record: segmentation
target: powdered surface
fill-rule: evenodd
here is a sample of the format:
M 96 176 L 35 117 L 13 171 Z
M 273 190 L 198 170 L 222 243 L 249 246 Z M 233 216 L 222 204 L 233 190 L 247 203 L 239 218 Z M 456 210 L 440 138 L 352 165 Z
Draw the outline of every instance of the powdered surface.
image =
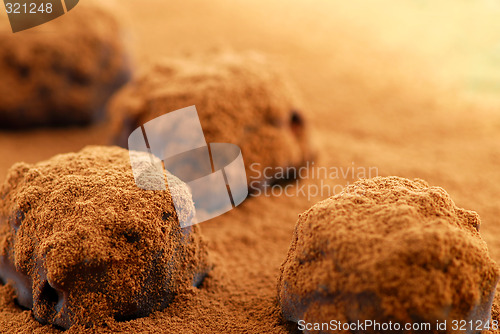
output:
M 0 84 L 0 128 L 9 129 L 37 126 L 70 125 L 84 125 L 104 118 L 104 106 L 111 94 L 127 81 L 130 75 L 129 56 L 125 46 L 124 33 L 113 12 L 91 2 L 85 6 L 34 29 L 13 34 L 6 18 L 0 16 L 0 70 L 2 77 Z
M 153 66 L 128 85 L 113 98 L 110 104 L 110 117 L 113 123 L 114 143 L 123 147 L 128 147 L 128 136 L 139 126 L 167 113 L 193 105 L 197 108 L 203 130 L 207 141 L 217 143 L 232 143 L 239 146 L 244 157 L 248 181 L 252 188 L 258 188 L 259 184 L 266 182 L 263 172 L 266 168 L 271 170 L 266 173 L 271 178 L 277 167 L 301 167 L 313 157 L 308 132 L 308 121 L 303 106 L 292 85 L 265 56 L 259 53 L 238 53 L 227 51 L 217 51 L 206 54 L 161 59 Z
M 144 316 L 166 307 L 176 295 L 200 284 L 210 269 L 206 245 L 200 237 L 199 226 L 181 229 L 179 220 L 192 216 L 194 208 L 187 186 L 180 182 L 164 191 L 149 191 L 140 189 L 135 183 L 127 150 L 115 147 L 87 147 L 79 153 L 61 155 L 35 165 L 17 164 L 10 171 L 6 182 L 1 188 L 0 277 L 17 289 L 17 303 L 26 308 L 32 308 L 34 317 L 41 322 L 68 328 L 73 325 L 96 326 L 115 319 L 121 321 Z M 172 199 L 172 193 L 182 194 L 184 206 L 175 211 Z M 147 178 L 152 182 L 162 182 L 161 178 Z M 149 157 L 143 154 L 146 163 Z
M 167 2 L 144 0 L 139 7 L 136 1 L 121 0 L 122 5 L 132 12 L 127 26 L 135 33 L 137 63 L 195 52 L 199 54 L 212 49 L 214 44 L 231 45 L 236 51 L 257 50 L 268 54 L 288 72 L 304 97 L 305 112 L 310 122 L 312 139 L 318 150 L 317 165 L 343 168 L 376 166 L 380 175 L 395 175 L 425 179 L 432 186 L 441 186 L 448 192 L 458 206 L 478 212 L 481 217 L 481 234 L 495 260 L 500 260 L 500 205 L 498 199 L 500 180 L 498 169 L 500 158 L 499 104 L 486 105 L 464 101 L 461 91 L 443 89 L 441 83 L 434 83 L 437 70 L 462 58 L 454 43 L 452 58 L 433 53 L 430 68 L 416 60 L 412 48 L 390 49 L 369 23 L 380 19 L 371 11 L 351 11 L 370 19 L 354 22 L 342 6 L 352 3 L 336 1 L 330 6 L 311 6 L 309 2 L 268 2 L 257 0 L 247 4 L 218 1 Z M 100 333 L 288 333 L 289 327 L 278 320 L 280 316 L 276 301 L 276 286 L 280 266 L 288 251 L 298 216 L 316 202 L 333 194 L 311 193 L 311 200 L 302 197 L 256 198 L 246 202 L 241 208 L 201 225 L 216 264 L 201 288 L 181 294 L 170 307 L 150 317 L 88 331 Z M 55 154 L 78 151 L 88 144 L 107 144 L 112 140 L 109 127 L 102 125 L 86 129 L 44 130 L 11 134 L 0 132 L 0 178 L 4 178 L 9 168 L 17 161 L 32 163 L 50 158 Z M 12 288 L 0 287 L 0 328 L 7 333 L 60 333 L 49 326 L 42 326 L 27 312 L 14 307 Z M 434 24 L 424 25 L 418 20 L 415 25 L 417 31 L 427 31 L 437 45 L 442 45 L 437 37 L 448 34 L 446 29 L 436 30 Z M 343 186 L 354 181 L 349 172 L 346 178 L 325 180 L 328 186 Z M 417 48 L 430 40 L 404 37 Z M 383 22 L 389 30 L 398 33 L 401 26 Z M 320 185 L 319 180 L 304 180 L 300 185 Z M 498 320 L 499 307 L 494 304 L 493 313 Z M 393 6 L 381 6 L 379 12 L 385 11 Z M 459 38 L 460 46 L 466 38 L 462 33 Z M 463 22 L 471 22 L 468 12 Z M 481 35 L 471 28 L 474 38 Z M 86 333 L 81 328 L 72 333 Z M 406 22 L 405 16 L 395 17 Z M 459 4 L 452 2 L 453 10 Z M 447 11 L 445 17 L 454 14 Z
M 454 319 L 485 322 L 489 320 L 492 301 L 499 275 L 499 266 L 490 259 L 486 245 L 478 234 L 480 223 L 477 213 L 458 208 L 442 188 L 429 186 L 421 180 L 412 181 L 397 177 L 377 178 L 360 181 L 344 189 L 342 193 L 320 202 L 302 214 L 297 223 L 291 247 L 282 268 L 278 287 L 279 299 L 284 317 L 293 321 L 304 319 L 309 323 L 320 322 L 328 323 L 331 319 L 355 323 L 359 321 L 373 320 L 382 323 L 397 322 L 403 327 L 407 323 L 430 323 L 433 327 L 430 332 L 441 332 L 435 327 L 436 321 L 447 322 L 451 325 L 446 332 L 453 333 L 451 326 Z M 370 328 L 365 331 L 379 333 Z

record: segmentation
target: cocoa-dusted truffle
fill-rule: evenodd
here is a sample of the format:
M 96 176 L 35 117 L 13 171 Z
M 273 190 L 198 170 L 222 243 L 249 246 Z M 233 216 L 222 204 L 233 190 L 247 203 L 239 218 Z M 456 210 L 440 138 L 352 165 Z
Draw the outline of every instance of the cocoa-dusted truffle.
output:
M 486 245 L 479 235 L 480 220 L 477 214 L 457 207 L 449 196 L 442 188 L 429 186 L 422 180 L 412 181 L 397 177 L 377 178 L 359 181 L 345 188 L 342 193 L 320 202 L 301 215 L 297 223 L 293 240 L 286 259 L 282 265 L 278 288 L 280 306 L 285 319 L 296 322 L 303 319 L 305 323 L 328 323 L 332 320 L 342 323 L 356 323 L 368 320 L 381 324 L 430 323 L 433 327 L 425 333 L 437 333 L 436 321 L 447 321 L 447 330 L 439 332 L 453 333 L 452 321 L 472 320 L 475 327 L 478 319 L 484 324 L 490 318 L 492 301 L 499 276 L 498 265 L 489 257 Z M 392 332 L 371 327 L 361 331 L 369 333 Z M 469 329 L 467 333 L 476 332 Z
M 216 52 L 205 56 L 174 59 L 164 59 L 128 85 L 113 98 L 110 104 L 110 111 L 114 124 L 115 144 L 126 147 L 128 138 L 131 132 L 144 123 L 169 112 L 195 105 L 199 114 L 207 142 L 218 143 L 233 143 L 241 148 L 250 189 L 258 188 L 264 183 L 271 183 L 277 168 L 294 167 L 302 166 L 312 156 L 307 137 L 306 116 L 295 93 L 286 79 L 274 69 L 262 55 L 254 53 L 238 54 L 231 52 Z
M 105 105 L 111 94 L 124 84 L 130 76 L 129 63 L 121 27 L 110 10 L 92 2 L 85 2 L 64 16 L 24 32 L 12 33 L 6 17 L 0 16 L 0 115 L 0 128 L 9 129 L 42 126 L 86 125 L 103 117 Z
M 177 293 L 200 284 L 209 269 L 207 250 L 197 225 L 181 229 L 179 222 L 193 216 L 194 207 L 185 183 L 169 181 L 170 189 L 163 191 L 146 191 L 137 187 L 132 173 L 128 151 L 117 147 L 89 147 L 78 153 L 64 154 L 34 165 L 19 163 L 11 167 L 6 181 L 0 190 L 0 277 L 4 283 L 11 283 L 16 291 L 18 304 L 33 310 L 34 317 L 41 322 L 68 328 L 74 324 L 95 325 L 111 317 L 122 320 L 145 316 L 168 305 Z M 180 204 L 175 211 L 172 195 L 175 191 Z M 148 176 L 144 182 L 165 182 L 159 179 Z M 145 156 L 144 161 L 151 161 L 149 156 Z

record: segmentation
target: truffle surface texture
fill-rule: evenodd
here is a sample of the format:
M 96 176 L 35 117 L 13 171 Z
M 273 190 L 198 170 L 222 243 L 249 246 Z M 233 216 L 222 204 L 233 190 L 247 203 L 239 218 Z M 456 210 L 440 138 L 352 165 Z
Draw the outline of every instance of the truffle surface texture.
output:
M 54 20 L 29 30 L 13 34 L 5 17 L 0 17 L 0 92 L 0 128 L 9 129 L 19 129 L 31 127 L 50 126 L 86 125 L 101 119 L 105 116 L 105 106 L 110 96 L 130 78 L 130 63 L 121 25 L 110 9 L 90 1 L 81 4 L 74 10 Z
M 84 326 L 96 325 L 114 317 L 118 321 L 142 317 L 166 307 L 178 293 L 199 285 L 210 269 L 207 249 L 197 225 L 181 229 L 179 221 L 193 216 L 194 207 L 187 186 L 180 181 L 167 183 L 174 186 L 164 191 L 145 191 L 136 185 L 130 164 L 129 152 L 123 148 L 90 146 L 77 153 L 58 155 L 49 160 L 35 164 L 17 163 L 10 170 L 0 193 L 0 277 L 4 283 L 12 284 L 16 292 L 16 301 L 20 306 L 31 309 L 35 318 L 42 323 L 48 323 L 64 328 L 77 324 Z M 185 205 L 175 210 L 172 198 L 174 191 Z M 145 182 L 155 182 L 155 178 L 147 177 Z M 150 158 L 145 155 L 144 166 Z
M 290 321 L 304 320 L 309 323 L 329 322 L 333 319 L 346 324 L 369 320 L 381 323 L 430 323 L 433 327 L 424 333 L 443 333 L 435 328 L 436 320 L 448 322 L 446 333 L 454 332 L 451 325 L 452 320 L 479 321 L 485 322 L 490 319 L 492 302 L 499 275 L 498 265 L 489 257 L 486 245 L 478 233 L 480 222 L 477 213 L 457 207 L 443 188 L 429 186 L 422 180 L 411 180 L 395 177 L 378 177 L 373 179 L 361 180 L 345 188 L 343 192 L 318 203 L 299 216 L 295 230 L 294 237 L 286 259 L 282 265 L 278 286 L 279 302 L 284 318 Z M 389 332 L 366 328 L 364 332 L 370 333 Z
M 268 59 L 259 53 L 248 52 L 240 54 L 228 51 L 220 51 L 197 57 L 193 56 L 171 59 L 164 59 L 130 83 L 111 100 L 110 109 L 115 137 L 115 144 L 128 148 L 128 138 L 131 132 L 143 124 L 166 113 L 195 105 L 208 143 L 230 143 L 238 145 L 241 149 L 245 165 L 250 190 L 275 182 L 277 172 L 281 168 L 302 166 L 314 156 L 309 144 L 308 134 L 307 113 L 303 108 L 297 93 L 285 76 L 273 67 Z

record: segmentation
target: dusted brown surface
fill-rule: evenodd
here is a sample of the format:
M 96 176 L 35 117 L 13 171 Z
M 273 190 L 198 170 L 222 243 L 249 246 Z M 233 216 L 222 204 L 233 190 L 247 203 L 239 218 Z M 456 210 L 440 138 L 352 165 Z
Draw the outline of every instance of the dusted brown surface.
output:
M 220 143 L 233 143 L 240 147 L 244 158 L 248 182 L 251 188 L 258 188 L 260 183 L 267 181 L 260 176 L 264 168 L 291 167 L 303 166 L 312 156 L 306 126 L 308 122 L 302 114 L 303 108 L 290 83 L 278 73 L 262 54 L 254 53 L 240 54 L 227 51 L 195 56 L 161 60 L 144 74 L 129 84 L 114 97 L 110 103 L 110 115 L 113 125 L 114 143 L 123 147 L 128 148 L 128 136 L 138 127 L 155 118 L 187 106 L 196 105 L 207 142 Z
M 97 325 L 114 318 L 120 321 L 141 317 L 166 307 L 176 295 L 200 284 L 210 268 L 206 245 L 200 236 L 200 226 L 180 229 L 179 218 L 192 216 L 194 208 L 185 184 L 179 183 L 168 191 L 145 191 L 136 186 L 130 164 L 128 151 L 120 148 L 94 146 L 77 153 L 61 155 L 35 165 L 17 164 L 10 170 L 5 183 L 0 189 L 1 204 L 0 209 L 0 279 L 16 287 L 19 305 L 33 309 L 33 316 L 41 322 L 68 328 L 72 325 Z M 186 204 L 182 211 L 175 211 L 171 193 L 178 193 Z M 146 155 L 143 160 L 147 162 L 150 158 Z
M 446 189 L 458 206 L 477 211 L 482 219 L 481 233 L 494 259 L 500 261 L 500 204 L 498 198 L 500 191 L 500 118 L 498 101 L 489 105 L 464 100 L 462 87 L 455 91 L 439 81 L 437 67 L 442 68 L 450 64 L 463 69 L 463 56 L 454 50 L 449 57 L 433 53 L 432 64 L 422 64 L 413 50 L 427 43 L 427 39 L 415 38 L 408 40 L 407 51 L 381 43 L 380 30 L 362 24 L 372 24 L 378 19 L 372 11 L 355 11 L 366 16 L 367 21 L 353 21 L 351 16 L 343 17 L 350 2 L 333 1 L 314 7 L 308 2 L 272 2 L 257 0 L 251 2 L 201 1 L 179 2 L 144 0 L 139 7 L 136 0 L 120 0 L 133 18 L 126 25 L 136 34 L 136 62 L 143 67 L 145 62 L 168 56 L 181 56 L 187 52 L 207 53 L 215 44 L 231 45 L 237 52 L 252 49 L 264 52 L 289 73 L 304 97 L 305 112 L 310 122 L 312 140 L 318 151 L 317 165 L 349 168 L 354 161 L 356 166 L 377 166 L 380 175 L 396 175 L 412 178 L 418 177 Z M 290 245 L 297 216 L 326 195 L 317 195 L 309 201 L 301 197 L 255 198 L 245 202 L 241 208 L 202 225 L 203 233 L 208 240 L 215 267 L 200 289 L 194 289 L 180 295 L 170 307 L 149 317 L 125 323 L 113 323 L 97 330 L 71 329 L 69 333 L 110 333 L 115 332 L 138 333 L 288 333 L 287 326 L 281 323 L 276 300 L 276 286 L 280 266 Z M 35 162 L 50 158 L 53 154 L 76 151 L 88 144 L 108 144 L 112 138 L 107 124 L 84 129 L 41 130 L 16 133 L 0 132 L 0 178 L 4 178 L 9 167 L 17 161 Z M 40 325 L 29 313 L 14 306 L 12 287 L 0 287 L 0 326 L 5 332 L 36 333 L 59 333 L 51 327 Z M 418 21 L 418 31 L 432 31 L 431 37 L 441 45 L 439 37 L 449 33 Z M 328 186 L 343 185 L 354 180 L 349 176 L 341 179 L 327 180 Z M 387 25 L 385 31 L 402 32 L 401 28 Z M 301 185 L 317 184 L 318 180 L 303 180 Z M 393 14 L 393 7 L 381 6 L 381 10 Z M 498 306 L 494 305 L 494 317 L 498 318 Z M 76 11 L 88 1 L 82 1 L 72 12 Z M 467 37 L 460 34 L 460 46 Z M 472 23 L 468 11 L 465 22 Z M 478 37 L 478 29 L 470 32 Z M 454 10 L 459 5 L 453 0 Z
M 66 15 L 32 30 L 13 34 L 9 28 L 7 18 L 0 15 L 0 71 L 2 75 L 0 82 L 0 128 L 6 129 L 58 125 L 85 125 L 104 118 L 104 108 L 109 96 L 127 81 L 130 75 L 129 56 L 125 47 L 123 30 L 112 12 L 98 5 L 87 4 L 79 10 Z
M 485 323 L 490 319 L 492 302 L 500 271 L 498 266 L 489 256 L 486 245 L 479 235 L 480 220 L 477 213 L 458 208 L 442 188 L 429 186 L 422 180 L 410 180 L 396 177 L 376 178 L 360 181 L 344 189 L 342 193 L 318 203 L 300 215 L 289 252 L 282 266 L 278 287 L 279 302 L 285 319 L 297 322 L 300 318 L 310 323 L 327 323 L 333 319 L 346 323 L 370 320 L 381 323 L 398 322 L 403 327 L 407 323 L 429 323 L 433 325 L 432 333 L 443 333 L 435 327 L 436 321 L 452 323 L 456 319 Z M 363 331 L 367 333 L 378 333 L 371 328 Z M 445 333 L 454 333 L 450 325 Z

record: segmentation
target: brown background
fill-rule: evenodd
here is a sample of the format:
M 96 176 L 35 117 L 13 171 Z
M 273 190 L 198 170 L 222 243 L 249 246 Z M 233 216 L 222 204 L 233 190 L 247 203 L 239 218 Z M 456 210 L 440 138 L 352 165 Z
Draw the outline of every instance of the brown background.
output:
M 401 2 L 384 0 L 372 5 L 362 1 L 343 2 L 337 1 L 279 1 L 269 4 L 265 1 L 182 1 L 122 0 L 109 5 L 122 16 L 138 70 L 161 56 L 176 56 L 227 47 L 237 50 L 257 50 L 267 53 L 275 63 L 289 73 L 304 96 L 313 142 L 319 153 L 316 165 L 343 168 L 376 167 L 381 176 L 395 175 L 411 178 L 418 177 L 445 188 L 459 206 L 477 211 L 482 219 L 481 231 L 495 260 L 500 260 L 500 199 L 500 98 L 500 71 L 496 64 L 500 60 L 499 23 L 494 19 L 500 12 L 500 8 L 493 0 L 472 4 L 465 1 L 441 1 L 438 5 L 428 1 Z M 202 225 L 203 231 L 210 243 L 216 267 L 202 288 L 182 296 L 168 309 L 149 318 L 110 326 L 117 331 L 191 333 L 213 332 L 286 333 L 286 325 L 280 323 L 275 304 L 276 281 L 280 265 L 286 254 L 297 215 L 322 197 L 309 200 L 299 197 L 263 197 L 250 199 L 240 208 Z M 53 130 L 45 129 L 24 132 L 0 132 L 0 181 L 8 169 L 16 161 L 36 162 L 58 153 L 78 150 L 88 144 L 108 144 L 110 135 L 107 123 L 91 127 Z M 7 308 L 4 300 L 0 329 L 24 325 L 25 332 L 53 332 L 52 328 L 39 326 L 27 312 Z M 322 180 L 332 186 L 350 184 L 354 179 Z M 305 184 L 319 184 L 321 180 L 304 180 Z M 71 20 L 71 12 L 58 19 Z M 21 33 L 36 33 L 36 29 Z

